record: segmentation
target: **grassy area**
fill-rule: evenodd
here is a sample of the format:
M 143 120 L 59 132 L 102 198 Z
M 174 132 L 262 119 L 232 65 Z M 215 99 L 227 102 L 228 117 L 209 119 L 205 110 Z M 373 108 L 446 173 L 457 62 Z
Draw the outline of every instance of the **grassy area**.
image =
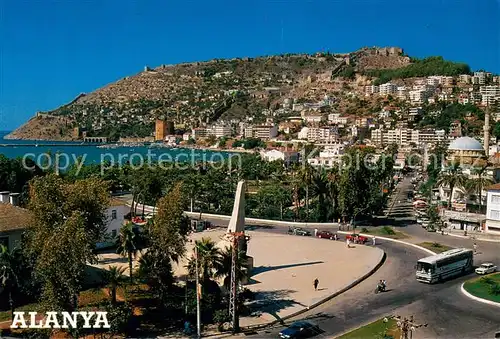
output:
M 388 319 L 388 323 L 384 323 L 383 318 L 374 322 L 350 332 L 343 335 L 338 339 L 362 339 L 385 338 L 400 338 L 400 332 L 394 319 Z
M 440 253 L 453 249 L 453 247 L 451 247 L 435 242 L 423 242 L 416 245 L 418 245 L 425 248 L 437 253 Z
M 477 297 L 500 303 L 500 273 L 496 273 L 482 277 L 475 278 L 468 281 L 464 283 L 464 289 L 471 294 Z
M 386 226 L 381 226 L 379 227 L 372 227 L 368 228 L 364 227 L 360 229 L 361 228 L 356 228 L 357 231 L 361 233 L 365 233 L 369 235 L 379 236 L 384 237 L 395 239 L 402 239 L 410 237 L 406 234 L 400 231 L 396 230 L 392 227 Z
M 40 307 L 38 303 L 33 303 L 31 304 L 27 304 L 16 308 L 16 311 L 21 311 L 28 312 L 39 311 Z M 11 320 L 11 314 L 10 310 L 8 310 L 0 312 L 0 322 Z

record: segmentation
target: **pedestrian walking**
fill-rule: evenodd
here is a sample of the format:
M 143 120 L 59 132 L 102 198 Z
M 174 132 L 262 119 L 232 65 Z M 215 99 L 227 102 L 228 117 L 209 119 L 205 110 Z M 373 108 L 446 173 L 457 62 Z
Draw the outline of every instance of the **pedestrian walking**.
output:
M 317 236 L 318 230 L 319 229 L 315 229 L 314 232 L 315 238 Z
M 372 238 L 373 242 L 373 246 L 377 245 L 376 244 L 376 238 L 374 235 Z
M 348 237 L 346 240 L 347 248 L 350 248 L 350 240 Z
M 318 278 L 316 278 L 313 283 L 315 291 L 317 291 L 318 285 L 319 285 L 319 281 Z
M 477 253 L 477 245 L 475 242 L 473 245 L 474 253 Z

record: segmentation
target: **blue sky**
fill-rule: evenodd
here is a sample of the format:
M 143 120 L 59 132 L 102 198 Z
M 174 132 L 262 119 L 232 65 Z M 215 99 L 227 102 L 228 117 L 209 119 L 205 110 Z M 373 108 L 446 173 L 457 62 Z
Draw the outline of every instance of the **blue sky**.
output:
M 38 111 L 53 109 L 71 100 L 81 92 L 89 92 L 115 80 L 141 71 L 146 64 L 150 66 L 216 58 L 254 56 L 284 53 L 325 51 L 338 52 L 349 52 L 364 46 L 401 46 L 410 55 L 419 57 L 439 55 L 451 60 L 465 62 L 475 69 L 481 68 L 500 73 L 500 19 L 499 0 L 365 0 L 295 1 L 253 0 L 221 1 L 212 0 L 180 1 L 167 0 L 153 1 L 67 0 L 63 1 L 35 0 L 0 0 L 0 130 L 14 129 Z

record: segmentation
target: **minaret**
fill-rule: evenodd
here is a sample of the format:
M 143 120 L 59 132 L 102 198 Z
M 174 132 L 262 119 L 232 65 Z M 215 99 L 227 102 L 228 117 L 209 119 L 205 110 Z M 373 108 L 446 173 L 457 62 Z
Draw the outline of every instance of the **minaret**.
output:
M 489 128 L 490 128 L 489 124 L 490 114 L 489 105 L 488 105 L 485 112 L 485 116 L 484 133 L 484 144 L 485 154 L 488 159 L 489 156 L 489 143 L 490 139 Z

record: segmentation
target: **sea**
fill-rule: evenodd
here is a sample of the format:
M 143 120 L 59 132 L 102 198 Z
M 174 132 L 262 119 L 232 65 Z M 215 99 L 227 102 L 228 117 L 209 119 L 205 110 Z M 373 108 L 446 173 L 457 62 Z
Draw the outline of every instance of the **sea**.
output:
M 127 163 L 138 164 L 146 164 L 160 162 L 194 163 L 202 162 L 218 162 L 231 156 L 231 152 L 190 148 L 159 147 L 155 144 L 148 145 L 140 144 L 125 145 L 121 144 L 88 144 L 79 142 L 36 140 L 15 140 L 3 139 L 9 132 L 0 130 L 0 153 L 9 158 L 33 159 L 38 165 L 43 167 L 56 163 L 63 170 L 73 164 L 103 164 L 123 164 Z

